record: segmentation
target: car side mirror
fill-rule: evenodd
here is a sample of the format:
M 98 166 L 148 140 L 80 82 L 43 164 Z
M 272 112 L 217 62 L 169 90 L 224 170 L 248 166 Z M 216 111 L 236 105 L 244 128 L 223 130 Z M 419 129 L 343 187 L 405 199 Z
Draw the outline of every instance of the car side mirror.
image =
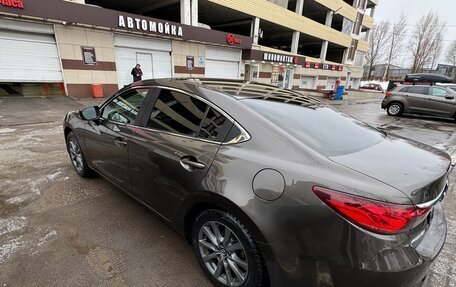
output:
M 100 118 L 100 110 L 98 106 L 94 106 L 90 107 L 87 107 L 80 110 L 79 113 L 82 119 L 89 121 L 94 121 Z
M 449 100 L 456 98 L 452 95 L 447 95 L 446 94 L 445 99 L 451 99 Z

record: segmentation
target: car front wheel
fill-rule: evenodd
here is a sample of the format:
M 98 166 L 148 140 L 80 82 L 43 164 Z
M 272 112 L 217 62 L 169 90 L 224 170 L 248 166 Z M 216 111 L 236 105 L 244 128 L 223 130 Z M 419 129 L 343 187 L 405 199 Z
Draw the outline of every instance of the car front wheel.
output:
M 238 219 L 232 215 L 226 212 L 218 210 L 207 210 L 198 215 L 192 229 L 192 244 L 199 263 L 214 286 L 222 287 L 231 286 L 255 287 L 260 286 L 266 286 L 266 280 L 265 265 L 261 255 L 252 237 L 248 231 Z
M 394 103 L 389 104 L 387 108 L 387 111 L 388 115 L 393 116 L 398 116 L 402 114 L 403 110 L 403 108 L 402 104 L 396 102 L 392 102 Z
M 67 149 L 73 166 L 78 175 L 82 177 L 92 177 L 94 174 L 93 170 L 90 169 L 87 164 L 84 157 L 82 150 L 76 137 L 74 133 L 70 132 L 67 137 L 66 141 L 67 145 Z

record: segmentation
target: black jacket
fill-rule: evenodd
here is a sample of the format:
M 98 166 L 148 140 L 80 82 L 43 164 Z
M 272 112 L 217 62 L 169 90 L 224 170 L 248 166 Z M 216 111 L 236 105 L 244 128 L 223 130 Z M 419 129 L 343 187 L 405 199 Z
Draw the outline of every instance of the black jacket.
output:
M 143 74 L 141 69 L 136 69 L 136 67 L 132 69 L 131 74 L 133 77 L 133 82 L 134 82 L 142 80 L 142 76 Z

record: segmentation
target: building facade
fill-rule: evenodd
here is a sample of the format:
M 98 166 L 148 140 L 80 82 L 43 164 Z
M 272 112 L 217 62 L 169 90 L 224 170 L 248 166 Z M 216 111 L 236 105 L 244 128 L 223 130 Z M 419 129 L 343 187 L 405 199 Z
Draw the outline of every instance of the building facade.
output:
M 75 97 L 91 96 L 93 85 L 101 86 L 105 97 L 132 81 L 130 72 L 137 62 L 141 64 L 145 78 L 184 77 L 203 77 L 248 80 L 271 84 L 281 87 L 297 89 L 332 89 L 337 79 L 348 87 L 357 87 L 362 76 L 362 64 L 367 45 L 368 32 L 373 23 L 372 17 L 377 0 L 287 0 L 277 1 L 255 0 L 246 1 L 200 0 L 161 0 L 151 1 L 133 0 L 123 3 L 105 0 L 80 0 L 74 1 L 52 0 L 10 0 L 0 2 L 0 89 L 0 95 L 31 94 L 53 95 L 60 94 Z

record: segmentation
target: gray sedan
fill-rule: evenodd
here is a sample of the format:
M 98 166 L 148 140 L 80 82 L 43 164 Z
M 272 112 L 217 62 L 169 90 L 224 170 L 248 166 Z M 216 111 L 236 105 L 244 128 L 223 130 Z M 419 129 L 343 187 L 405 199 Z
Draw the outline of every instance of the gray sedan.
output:
M 63 126 L 70 159 L 76 171 L 82 178 L 100 174 L 170 224 L 192 245 L 198 261 L 208 278 L 216 286 L 417 286 L 425 279 L 429 265 L 439 253 L 445 241 L 446 225 L 441 202 L 448 188 L 449 156 L 440 150 L 409 140 L 386 134 L 299 93 L 266 85 L 237 81 L 178 79 L 164 79 L 137 82 L 120 90 L 98 106 L 66 114 Z

